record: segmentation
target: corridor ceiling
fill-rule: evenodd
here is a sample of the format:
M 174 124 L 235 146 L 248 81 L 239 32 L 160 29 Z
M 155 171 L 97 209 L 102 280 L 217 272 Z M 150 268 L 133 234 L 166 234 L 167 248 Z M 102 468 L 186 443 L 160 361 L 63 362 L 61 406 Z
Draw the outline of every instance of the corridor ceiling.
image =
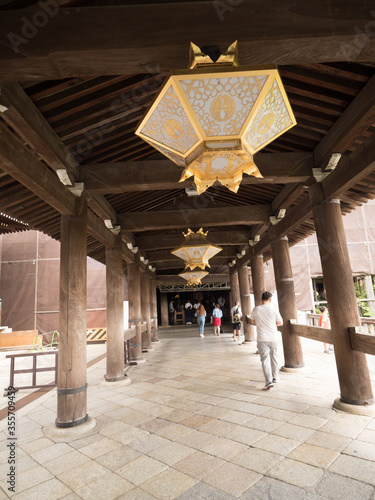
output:
M 326 196 L 340 198 L 343 215 L 375 196 L 375 12 L 373 1 L 314 0 L 301 2 L 285 0 L 159 1 L 48 0 L 39 2 L 23 0 L 0 0 L 0 234 L 31 229 L 39 230 L 56 239 L 60 239 L 60 214 L 72 213 L 74 194 L 58 179 L 57 170 L 66 170 L 72 184 L 82 183 L 89 203 L 87 255 L 105 263 L 105 246 L 113 244 L 115 236 L 108 226 L 121 227 L 124 260 L 132 262 L 140 257 L 159 275 L 177 275 L 185 266 L 169 252 L 183 241 L 182 230 L 204 228 L 212 242 L 224 248 L 213 260 L 211 273 L 229 273 L 228 263 L 235 259 L 235 267 L 248 261 L 253 251 L 269 257 L 270 237 L 287 235 L 292 246 L 314 232 L 308 186 L 320 179 Z M 187 67 L 190 41 L 201 47 L 218 47 L 222 51 L 238 39 L 240 65 L 277 64 L 285 88 L 298 124 L 255 155 L 254 160 L 264 178 L 245 176 L 237 194 L 217 184 L 198 197 L 189 197 L 185 190 L 193 185 L 193 179 L 178 183 L 182 170 L 134 134 L 136 126 L 155 97 L 169 71 Z M 326 168 L 333 152 L 343 155 L 333 171 Z M 273 225 L 270 218 L 276 217 L 277 224 Z M 138 246 L 138 254 L 130 250 Z

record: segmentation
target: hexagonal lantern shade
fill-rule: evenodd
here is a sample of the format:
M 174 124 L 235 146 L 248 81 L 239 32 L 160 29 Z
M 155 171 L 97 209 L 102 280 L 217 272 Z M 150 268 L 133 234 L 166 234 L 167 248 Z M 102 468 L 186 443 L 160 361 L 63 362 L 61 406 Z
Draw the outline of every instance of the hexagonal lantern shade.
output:
M 231 190 L 237 192 L 243 173 L 261 177 L 261 174 L 253 161 L 253 155 L 296 124 L 296 122 L 278 72 L 275 66 L 250 67 L 244 66 L 234 66 L 237 47 L 236 42 L 228 49 L 228 53 L 220 57 L 215 64 L 205 54 L 199 53 L 199 57 L 193 58 L 192 69 L 171 72 L 154 102 L 136 130 L 136 134 L 184 169 L 180 182 L 193 175 L 199 195 L 217 180 Z M 200 49 L 192 44 L 191 51 L 197 54 Z
M 170 252 L 186 262 L 186 268 L 190 267 L 191 271 L 196 268 L 205 269 L 206 266 L 210 267 L 208 261 L 223 249 L 220 247 L 212 244 L 206 239 L 208 232 L 204 233 L 202 227 L 195 233 L 190 229 L 188 229 L 188 234 L 182 233 L 185 237 L 185 242 Z
M 187 285 L 193 286 L 201 284 L 201 279 L 202 279 L 207 275 L 210 273 L 203 271 L 191 271 L 189 272 L 185 272 L 178 275 L 188 281 Z

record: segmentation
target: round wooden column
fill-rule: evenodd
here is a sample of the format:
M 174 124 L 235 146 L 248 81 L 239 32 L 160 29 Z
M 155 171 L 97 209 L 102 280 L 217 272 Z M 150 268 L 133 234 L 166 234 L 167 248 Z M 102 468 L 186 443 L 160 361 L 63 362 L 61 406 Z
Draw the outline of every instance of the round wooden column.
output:
M 279 308 L 284 324 L 281 328 L 284 351 L 285 368 L 299 368 L 304 366 L 303 356 L 300 338 L 296 335 L 291 333 L 290 329 L 289 320 L 293 319 L 297 321 L 297 313 L 293 275 L 291 266 L 289 249 L 288 238 L 285 236 L 271 241 L 272 256 L 274 265 L 274 269 Z
M 265 286 L 265 277 L 263 263 L 264 265 L 263 255 L 253 255 L 250 259 L 250 263 L 252 278 L 252 282 L 255 306 L 261 305 L 261 297 L 263 292 L 266 291 Z
M 230 295 L 231 301 L 231 307 L 234 307 L 236 301 L 241 302 L 240 297 L 239 280 L 238 276 L 238 272 L 237 271 L 235 272 L 231 272 L 230 275 L 230 281 L 231 291 Z
M 251 312 L 250 287 L 248 269 L 247 265 L 246 265 L 239 268 L 238 274 L 241 303 L 243 327 L 244 329 L 245 342 L 250 342 L 256 340 L 255 328 L 251 325 L 247 317 Z
M 72 427 L 81 424 L 87 420 L 87 399 L 86 314 L 87 236 L 87 201 L 77 197 L 75 215 L 61 215 L 60 297 L 59 304 L 59 346 L 56 426 L 64 428 Z
M 127 265 L 128 275 L 128 284 L 129 306 L 129 325 L 136 325 L 136 336 L 131 339 L 129 343 L 130 345 L 130 357 L 132 361 L 142 360 L 142 345 L 141 324 L 142 320 L 141 309 L 141 302 L 140 269 L 138 263 L 136 263 Z
M 351 268 L 339 200 L 326 200 L 315 202 L 317 196 L 312 195 L 313 215 L 318 242 L 330 317 L 341 396 L 340 401 L 347 404 L 356 405 L 366 405 L 375 403 L 365 354 L 351 349 L 348 331 L 348 327 L 361 325 L 357 304 Z M 313 189 L 314 195 L 319 190 L 320 186 Z
M 158 337 L 158 323 L 157 302 L 157 301 L 156 278 L 152 278 L 151 281 L 151 312 L 152 316 L 153 324 L 151 339 L 152 342 L 156 342 L 159 340 Z
M 168 298 L 166 293 L 162 293 L 160 294 L 161 306 L 161 323 L 163 327 L 165 327 L 169 325 L 168 305 Z
M 121 249 L 121 239 L 118 235 L 116 247 L 110 248 L 106 248 L 106 278 L 107 300 L 107 347 L 106 370 L 105 380 L 110 381 L 116 381 L 121 380 L 125 377 L 124 372 L 124 323 L 123 302 L 124 298 L 123 287 L 123 265 Z
M 149 349 L 152 347 L 151 344 L 151 297 L 150 276 L 146 273 L 141 273 L 141 306 L 142 322 L 147 322 L 147 330 L 142 333 L 142 349 Z

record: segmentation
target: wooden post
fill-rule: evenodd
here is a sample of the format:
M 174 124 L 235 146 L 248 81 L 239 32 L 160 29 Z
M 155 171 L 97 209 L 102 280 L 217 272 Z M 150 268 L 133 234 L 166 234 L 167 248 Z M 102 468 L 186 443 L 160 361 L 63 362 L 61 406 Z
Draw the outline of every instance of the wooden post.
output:
M 136 325 L 136 335 L 130 341 L 130 357 L 132 361 L 136 361 L 143 360 L 142 353 L 142 342 L 141 325 L 142 321 L 141 308 L 141 295 L 140 272 L 139 263 L 127 264 L 128 276 L 129 309 L 129 325 Z
M 161 325 L 165 327 L 169 325 L 169 319 L 168 302 L 168 298 L 166 293 L 162 293 L 160 294 L 161 304 Z
M 264 265 L 263 259 L 263 255 L 253 255 L 250 259 L 250 263 L 252 278 L 252 282 L 255 306 L 261 305 L 261 297 L 263 292 L 266 291 L 265 286 L 265 277 L 263 263 Z
M 283 319 L 284 325 L 281 327 L 284 352 L 285 368 L 299 368 L 304 366 L 303 356 L 300 338 L 296 335 L 291 333 L 290 329 L 289 320 L 297 320 L 297 312 L 295 296 L 294 284 L 289 251 L 288 239 L 285 235 L 284 237 L 273 239 L 271 243 L 272 254 L 279 307 L 280 313 Z
M 116 246 L 112 248 L 106 248 L 106 277 L 107 299 L 107 347 L 106 370 L 105 379 L 110 382 L 121 380 L 125 377 L 124 372 L 124 325 L 123 302 L 124 297 L 123 288 L 123 265 L 121 249 L 121 237 L 117 236 Z
M 238 272 L 231 272 L 230 275 L 230 282 L 231 290 L 230 294 L 231 304 L 231 308 L 234 307 L 236 301 L 241 302 L 240 297 L 239 280 L 238 276 Z
M 147 322 L 147 330 L 142 333 L 142 349 L 148 349 L 152 348 L 151 343 L 151 295 L 150 278 L 147 273 L 141 273 L 141 306 L 142 322 Z
M 59 348 L 56 426 L 66 428 L 79 425 L 87 420 L 87 383 L 86 332 L 86 290 L 87 260 L 87 201 L 81 197 L 76 199 L 75 215 L 61 215 L 60 293 L 59 322 Z
M 152 342 L 156 342 L 159 340 L 158 337 L 158 322 L 157 301 L 157 300 L 156 278 L 152 278 L 151 281 L 151 311 L 153 323 L 152 334 Z
M 241 300 L 242 318 L 245 338 L 244 342 L 248 342 L 256 340 L 255 328 L 251 325 L 247 317 L 251 312 L 250 289 L 248 269 L 247 264 L 239 268 L 238 276 L 239 280 L 239 287 Z
M 360 326 L 360 321 L 347 245 L 341 212 L 339 200 L 331 199 L 325 200 L 322 189 L 320 184 L 314 184 L 310 189 L 310 195 L 313 207 L 313 216 L 316 230 L 330 317 L 341 396 L 338 402 L 354 405 L 367 405 L 375 403 L 365 354 L 351 349 L 348 327 Z

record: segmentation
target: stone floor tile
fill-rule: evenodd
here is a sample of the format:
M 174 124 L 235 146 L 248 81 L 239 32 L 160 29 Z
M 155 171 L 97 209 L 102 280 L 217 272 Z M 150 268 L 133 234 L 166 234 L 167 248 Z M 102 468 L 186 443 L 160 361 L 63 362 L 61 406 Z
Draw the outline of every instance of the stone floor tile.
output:
M 90 458 L 84 454 L 76 450 L 73 450 L 63 455 L 46 462 L 44 462 L 43 466 L 52 473 L 56 476 L 62 473 L 78 466 L 90 460 Z
M 228 439 L 221 437 L 217 437 L 213 442 L 202 448 L 202 451 L 213 455 L 220 458 L 224 459 L 228 461 L 233 461 L 232 458 L 248 449 L 247 445 Z
M 144 481 L 153 476 L 160 473 L 167 468 L 167 465 L 159 461 L 147 456 L 143 455 L 136 459 L 120 468 L 116 471 L 119 475 L 135 485 L 140 486 Z
M 156 431 L 155 430 L 155 434 L 159 435 L 167 439 L 172 440 L 176 440 L 181 437 L 192 432 L 193 432 L 192 428 L 182 425 L 174 423 L 171 424 L 161 428 Z
M 198 429 L 205 425 L 213 420 L 213 417 L 209 417 L 204 415 L 196 414 L 194 414 L 190 416 L 186 418 L 185 418 L 179 422 L 182 425 L 196 429 Z
M 181 494 L 195 485 L 198 481 L 174 469 L 167 469 L 154 477 L 149 479 L 142 484 L 142 488 L 159 500 L 173 500 Z
M 212 405 L 216 405 L 224 401 L 224 398 L 219 397 L 215 396 L 204 396 L 201 400 L 202 403 Z
M 258 416 L 251 419 L 251 420 L 244 424 L 244 426 L 249 428 L 254 429 L 268 433 L 269 432 L 271 432 L 282 425 L 282 422 L 280 421 L 269 418 L 266 418 L 262 416 Z
M 275 465 L 284 458 L 280 455 L 256 448 L 249 448 L 241 453 L 235 456 L 231 461 L 236 464 L 243 467 L 259 473 L 264 474 Z
M 242 412 L 240 411 L 232 410 L 227 411 L 222 417 L 220 417 L 222 420 L 238 424 L 243 425 L 255 418 L 255 416 L 251 414 Z
M 193 412 L 189 412 L 185 410 L 180 409 L 176 409 L 176 410 L 170 412 L 163 415 L 163 419 L 173 422 L 177 423 L 186 418 L 190 417 L 195 414 Z
M 129 425 L 134 425 L 134 421 L 138 425 L 147 421 L 151 420 L 155 417 L 145 412 L 136 411 L 131 408 L 127 407 L 123 407 L 111 413 L 111 417 L 116 420 L 119 420 Z
M 300 413 L 289 420 L 288 423 L 291 424 L 309 428 L 310 429 L 318 429 L 322 427 L 323 425 L 327 423 L 327 419 L 326 419 L 316 416 Z
M 121 444 L 126 445 L 131 442 L 137 439 L 141 439 L 141 438 L 149 435 L 149 432 L 146 431 L 137 427 L 130 427 L 126 430 L 121 432 L 116 435 L 113 436 L 113 440 L 115 440 Z
M 238 425 L 228 422 L 218 420 L 214 420 L 200 428 L 200 431 L 214 435 L 219 436 L 226 436 L 235 431 L 242 428 Z
M 283 424 L 275 429 L 272 433 L 273 434 L 284 437 L 289 438 L 303 442 L 305 441 L 315 432 L 314 429 L 311 429 L 297 425 L 293 425 L 288 422 Z
M 113 500 L 122 494 L 130 490 L 134 487 L 131 483 L 114 473 L 111 473 L 95 481 L 89 483 L 76 491 L 77 494 L 85 500 Z
M 53 478 L 28 489 L 27 489 L 22 492 L 18 493 L 11 498 L 18 500 L 42 500 L 40 499 L 56 500 L 72 492 L 68 487 L 57 479 Z
M 257 442 L 259 440 L 267 436 L 267 433 L 258 430 L 245 427 L 238 427 L 237 429 L 230 433 L 226 435 L 227 438 L 236 441 L 243 443 L 250 446 Z
M 333 462 L 340 454 L 339 452 L 333 450 L 312 445 L 303 443 L 292 451 L 288 456 L 288 458 L 302 462 L 311 465 L 322 468 L 328 468 Z
M 160 447 L 170 443 L 170 441 L 160 436 L 151 434 L 140 439 L 128 443 L 128 446 L 144 454 L 148 454 L 152 451 Z
M 102 435 L 98 433 L 98 434 L 95 433 L 78 439 L 76 440 L 68 442 L 70 446 L 76 449 L 79 449 L 100 440 L 105 439 Z
M 166 464 L 170 466 L 188 456 L 192 454 L 196 451 L 195 449 L 176 442 L 171 442 L 164 446 L 158 448 L 148 453 L 149 456 Z
M 200 451 L 196 451 L 196 452 L 192 454 L 173 464 L 173 468 L 178 470 L 183 473 L 196 479 L 200 480 L 208 474 L 218 468 L 222 464 L 225 462 L 221 459 Z
M 298 487 L 310 489 L 314 487 L 323 475 L 323 471 L 319 468 L 286 458 L 285 458 L 269 470 L 267 474 L 272 477 L 291 484 Z
M 111 471 L 115 471 L 119 468 L 132 461 L 139 457 L 142 454 L 136 450 L 124 445 L 106 454 L 96 458 L 96 462 L 111 470 Z
M 54 475 L 42 466 L 39 465 L 21 473 L 17 469 L 16 488 L 17 493 L 33 487 L 48 480 L 53 479 Z
M 44 448 L 32 454 L 33 458 L 42 465 L 47 462 L 53 459 L 61 456 L 73 450 L 67 443 L 63 443 L 54 444 Z
M 130 426 L 120 421 L 112 421 L 112 422 L 106 425 L 105 425 L 99 429 L 99 434 L 100 434 L 106 437 L 112 438 L 112 436 L 116 436 L 119 432 L 121 432 L 125 431 L 130 428 Z
M 254 472 L 230 463 L 225 463 L 211 473 L 202 480 L 213 487 L 237 498 L 260 479 L 262 476 Z
M 246 491 L 240 498 L 242 500 L 306 500 L 306 490 L 297 487 L 287 483 L 268 477 L 264 476 L 253 486 Z
M 144 490 L 140 488 L 133 488 L 133 489 L 124 493 L 116 498 L 116 500 L 155 500 L 156 498 Z
M 346 437 L 352 438 L 356 438 L 367 425 L 369 421 L 369 418 L 363 417 L 356 415 L 351 415 L 345 414 L 345 419 L 341 414 L 337 414 L 333 419 L 325 424 L 320 430 L 322 431 L 340 435 Z
M 360 441 L 363 441 L 367 443 L 373 443 L 371 444 L 375 445 L 375 430 L 365 429 L 358 435 L 356 439 Z
M 200 414 L 216 418 L 221 418 L 225 417 L 226 414 L 230 412 L 230 410 L 229 409 L 218 406 L 213 406 L 207 409 L 206 409 L 199 412 Z
M 211 434 L 208 434 L 204 432 L 198 431 L 194 431 L 181 437 L 176 439 L 177 442 L 196 449 L 200 450 L 210 443 L 214 441 L 217 437 Z
M 329 467 L 329 471 L 361 481 L 369 484 L 375 487 L 375 463 L 371 461 L 366 460 L 359 458 L 346 455 L 342 455 Z
M 337 412 L 331 408 L 323 408 L 316 406 L 309 406 L 311 407 L 305 409 L 302 413 L 303 414 L 311 415 L 319 417 L 324 419 L 329 420 L 335 416 Z
M 79 449 L 79 451 L 84 454 L 88 456 L 89 458 L 94 459 L 111 451 L 112 451 L 121 446 L 119 442 L 112 439 L 107 438 L 103 438 L 103 439 L 90 444 Z
M 266 450 L 271 452 L 276 453 L 285 457 L 287 455 L 296 447 L 301 444 L 299 441 L 294 440 L 280 436 L 273 435 L 269 435 L 257 441 L 253 445 L 254 447 Z
M 295 416 L 295 412 L 293 412 L 277 408 L 271 408 L 267 410 L 262 414 L 262 417 L 266 418 L 270 418 L 276 420 L 283 421 L 281 422 L 286 422 Z
M 60 500 L 81 500 L 81 496 L 80 498 L 75 492 L 74 494 L 73 492 L 69 494 L 60 498 Z
M 216 489 L 204 483 L 200 482 L 195 485 L 191 488 L 178 496 L 176 500 L 232 500 L 236 497 L 234 497 Z
M 317 431 L 309 437 L 306 441 L 307 444 L 311 444 L 325 448 L 327 448 L 338 451 L 341 451 L 347 447 L 352 440 L 350 438 L 334 434 L 327 432 Z
M 153 418 L 155 419 L 150 420 L 139 425 L 137 427 L 150 433 L 154 433 L 155 432 L 159 429 L 168 425 L 170 425 L 170 422 L 164 419 L 160 418 Z
M 343 451 L 343 453 L 375 462 L 375 447 L 373 443 L 356 440 L 353 440 Z
M 42 438 L 34 441 L 32 441 L 25 443 L 20 446 L 26 453 L 31 454 L 42 449 L 54 444 L 55 443 L 51 440 L 47 438 Z
M 357 500 L 369 500 L 374 492 L 374 488 L 371 486 L 343 476 L 332 473 L 326 472 L 316 488 L 316 492 L 321 495 L 330 500 L 340 500 L 344 499 Z
M 110 474 L 110 470 L 97 463 L 93 461 L 89 461 L 73 469 L 58 475 L 58 479 L 68 486 L 71 490 L 76 491 L 88 483 L 92 483 L 106 475 Z

